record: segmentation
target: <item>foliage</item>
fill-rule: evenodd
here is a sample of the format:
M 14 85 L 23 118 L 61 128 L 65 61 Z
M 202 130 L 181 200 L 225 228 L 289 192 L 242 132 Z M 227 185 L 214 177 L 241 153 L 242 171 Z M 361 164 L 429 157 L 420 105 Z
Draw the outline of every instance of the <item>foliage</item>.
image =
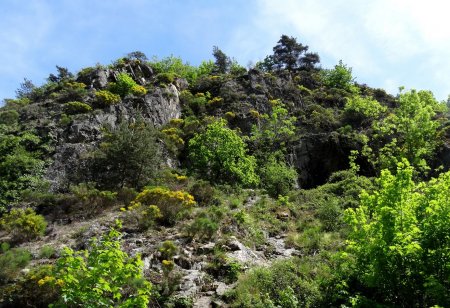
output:
M 167 57 L 160 60 L 156 57 L 153 57 L 150 64 L 153 69 L 155 74 L 160 74 L 162 73 L 169 74 L 172 76 L 176 75 L 186 79 L 190 84 L 194 84 L 199 77 L 210 74 L 212 72 L 214 64 L 210 61 L 206 62 L 205 61 L 200 64 L 199 67 L 195 67 L 186 62 L 184 64 L 182 59 L 178 57 L 172 56 Z M 169 83 L 173 82 L 173 80 L 170 82 L 164 82 Z
M 8 205 L 20 199 L 20 195 L 24 190 L 29 189 L 36 188 L 42 183 L 41 178 L 44 166 L 44 162 L 41 158 L 44 147 L 40 138 L 30 132 L 25 131 L 19 134 L 7 133 L 3 133 L 0 129 L 0 212 L 4 211 Z
M 104 191 L 95 188 L 94 183 L 82 183 L 70 187 L 70 190 L 76 198 L 81 212 L 86 216 L 88 216 L 102 212 L 106 208 L 112 206 L 116 201 L 117 193 L 109 191 L 104 190 Z
M 122 234 L 115 229 L 121 225 L 117 224 L 116 228 L 112 229 L 98 240 L 94 238 L 91 242 L 89 251 L 74 251 L 67 247 L 63 249 L 63 254 L 56 263 L 53 276 L 48 276 L 40 280 L 39 284 L 53 283 L 60 288 L 61 297 L 56 306 L 62 304 L 71 306 L 96 307 L 109 307 L 113 306 L 128 307 L 147 307 L 150 300 L 151 290 L 151 284 L 144 279 L 142 271 L 143 264 L 139 255 L 130 258 L 121 248 L 120 238 Z
M 296 127 L 295 125 L 297 118 L 289 115 L 288 111 L 280 100 L 273 100 L 271 101 L 272 110 L 270 114 L 259 115 L 257 125 L 253 125 L 252 129 L 251 140 L 254 144 L 255 149 L 260 152 L 263 156 L 267 153 L 278 150 L 285 151 L 289 143 L 292 142 L 296 134 Z
M 210 206 L 213 201 L 215 196 L 215 191 L 211 184 L 209 182 L 202 180 L 200 180 L 193 184 L 189 191 L 194 197 L 197 203 L 201 206 Z
M 231 59 L 221 50 L 216 46 L 213 46 L 213 55 L 215 59 L 214 68 L 213 73 L 221 74 L 225 74 L 229 72 L 231 64 Z
M 65 112 L 68 114 L 72 114 L 87 113 L 91 111 L 92 111 L 92 107 L 89 105 L 85 103 L 76 101 L 71 101 L 73 102 L 69 102 L 64 105 Z
M 371 149 L 367 149 L 369 157 L 375 155 L 371 160 L 376 161 L 381 168 L 388 168 L 395 169 L 396 164 L 404 158 L 408 160 L 410 164 L 422 171 L 427 171 L 428 167 L 426 160 L 432 157 L 441 141 L 440 121 L 435 115 L 446 110 L 446 106 L 438 102 L 429 91 L 417 91 L 413 90 L 405 93 L 400 93 L 398 100 L 399 107 L 387 116 L 373 125 L 376 132 L 375 140 L 379 142 L 385 141 L 379 152 L 371 153 Z
M 398 164 L 396 176 L 384 169 L 378 181 L 379 190 L 371 194 L 366 192 L 361 195 L 361 206 L 355 209 L 347 209 L 346 219 L 352 230 L 349 236 L 348 251 L 354 259 L 355 276 L 368 290 L 360 294 L 381 303 L 412 307 L 417 304 L 424 306 L 440 305 L 447 307 L 450 303 L 450 269 L 448 265 L 450 261 L 450 226 L 448 222 L 450 218 L 450 173 L 445 173 L 427 183 L 413 183 L 413 169 L 405 160 Z
M 138 96 L 142 96 L 146 94 L 147 92 L 147 91 L 144 87 L 137 84 L 136 84 L 132 86 L 131 91 L 132 94 Z
M 382 113 L 386 112 L 387 108 L 383 106 L 377 101 L 371 98 L 363 97 L 357 95 L 348 99 L 345 105 L 344 110 L 347 115 L 350 119 L 355 120 L 358 122 L 368 121 L 372 121 L 378 118 Z
M 100 107 L 104 107 L 116 104 L 120 102 L 121 100 L 120 96 L 117 94 L 111 93 L 110 91 L 106 90 L 100 90 L 95 92 L 96 102 Z
M 161 160 L 159 148 L 156 139 L 156 130 L 142 119 L 138 118 L 135 123 L 129 123 L 124 121 L 114 128 L 107 131 L 99 148 L 95 153 L 93 165 L 93 171 L 96 177 L 97 183 L 106 188 L 120 188 L 126 186 L 139 189 L 149 182 L 156 174 Z
M 37 215 L 33 209 L 28 208 L 26 209 L 13 209 L 8 213 L 4 215 L 0 220 L 0 227 L 8 232 L 12 236 L 13 240 L 18 241 L 24 241 L 31 240 L 39 236 L 43 235 L 46 229 L 47 223 L 42 215 Z
M 275 66 L 278 70 L 285 69 L 292 72 L 298 69 L 301 56 L 308 48 L 308 46 L 304 46 L 300 43 L 297 42 L 296 38 L 287 36 L 288 35 L 282 35 L 278 43 L 273 49 L 274 53 L 272 58 Z
M 212 219 L 206 215 L 200 215 L 194 219 L 194 220 L 186 229 L 188 237 L 193 238 L 191 239 L 197 238 L 201 240 L 204 239 L 210 240 L 212 238 L 219 228 L 219 225 Z
M 333 275 L 331 267 L 323 260 L 305 257 L 301 259 L 297 258 L 279 261 L 274 262 L 270 267 L 257 267 L 252 269 L 245 274 L 240 276 L 235 289 L 231 295 L 233 299 L 232 307 L 316 307 L 326 305 L 324 302 L 326 292 L 326 288 Z
M 11 126 L 17 123 L 19 118 L 19 113 L 15 110 L 7 110 L 3 111 L 0 111 L 0 125 L 2 124 L 6 125 Z
M 274 197 L 278 197 L 280 195 L 285 195 L 293 188 L 296 183 L 298 175 L 295 169 L 289 166 L 285 163 L 283 155 L 279 152 L 277 156 L 276 154 L 269 155 L 264 165 L 261 166 L 259 172 L 261 180 L 261 186 L 268 192 L 270 196 Z
M 51 275 L 53 268 L 51 265 L 43 265 L 39 266 L 34 266 L 15 277 L 14 282 L 8 284 L 0 289 L 0 300 L 5 307 L 27 307 L 32 303 L 33 307 L 47 307 L 58 298 L 57 290 L 53 286 L 47 285 L 39 285 L 38 282 L 45 277 Z M 27 252 L 23 250 L 23 254 L 16 252 L 16 257 L 13 264 L 10 264 L 9 270 L 11 269 L 19 263 L 23 264 L 18 268 L 16 270 L 25 265 L 25 260 L 29 259 L 32 256 Z
M 131 76 L 130 76 L 126 73 L 119 73 L 116 78 L 116 82 L 114 83 L 110 83 L 109 88 L 112 93 L 118 94 L 122 98 L 131 93 L 132 93 L 133 86 L 134 87 L 138 86 Z
M 226 123 L 223 119 L 208 125 L 205 132 L 198 134 L 189 141 L 189 156 L 194 168 L 205 176 L 210 177 L 219 182 L 226 181 L 232 183 L 234 182 L 241 183 L 248 186 L 257 184 L 259 180 L 255 172 L 256 163 L 254 157 L 246 154 L 246 147 L 241 137 L 234 131 L 226 127 Z
M 352 75 L 352 69 L 348 67 L 340 60 L 338 64 L 332 69 L 322 71 L 323 84 L 328 87 L 332 88 L 336 88 L 345 90 L 349 92 L 357 92 L 357 88 L 355 88 L 354 83 L 354 79 Z
M 17 248 L 9 249 L 8 245 L 3 245 L 4 243 L 2 245 L 2 252 L 0 255 L 0 284 L 4 284 L 11 280 L 15 279 L 18 275 L 21 269 L 28 265 L 32 257 L 29 251 L 23 248 Z
M 130 205 L 133 206 L 155 206 L 159 209 L 160 215 L 158 220 L 165 224 L 173 225 L 180 216 L 191 209 L 195 204 L 194 197 L 188 193 L 183 191 L 172 191 L 163 187 L 156 187 L 142 190 Z
M 156 81 L 161 84 L 171 84 L 174 82 L 175 78 L 175 74 L 173 73 L 160 73 L 156 75 Z

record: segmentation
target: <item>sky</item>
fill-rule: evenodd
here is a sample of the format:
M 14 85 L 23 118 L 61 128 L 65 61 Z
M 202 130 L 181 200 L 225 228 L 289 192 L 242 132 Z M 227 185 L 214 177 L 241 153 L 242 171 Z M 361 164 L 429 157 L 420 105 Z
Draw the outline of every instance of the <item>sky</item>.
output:
M 0 98 L 15 98 L 15 92 L 25 77 L 37 85 L 42 85 L 50 73 L 56 73 L 56 65 L 63 66 L 75 73 L 84 67 L 93 66 L 98 63 L 107 65 L 133 51 L 143 51 L 150 59 L 153 55 L 161 58 L 172 55 L 178 56 L 193 65 L 198 65 L 203 60 L 212 59 L 212 47 L 217 46 L 244 66 L 258 61 L 270 54 L 282 34 L 293 36 L 301 43 L 320 55 L 322 68 L 332 68 L 341 60 L 351 68 L 356 81 L 377 88 L 383 88 L 396 95 L 400 86 L 433 91 L 438 100 L 446 100 L 450 91 L 450 1 L 442 0 L 417 1 L 411 0 L 189 0 L 0 0 Z

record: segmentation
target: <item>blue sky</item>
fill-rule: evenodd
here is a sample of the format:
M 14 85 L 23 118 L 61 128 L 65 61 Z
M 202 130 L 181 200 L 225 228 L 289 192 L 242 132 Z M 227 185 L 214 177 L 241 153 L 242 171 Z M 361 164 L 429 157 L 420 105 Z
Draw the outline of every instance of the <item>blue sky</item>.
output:
M 443 0 L 418 1 L 410 0 L 239 0 L 9 0 L 0 0 L 0 99 L 13 97 L 24 77 L 30 79 L 37 85 L 41 85 L 49 74 L 55 72 L 55 65 L 63 66 L 74 72 L 97 63 L 108 64 L 132 51 L 140 50 L 150 57 L 155 55 L 161 58 L 173 54 L 195 65 L 206 59 L 211 59 L 212 46 L 217 45 L 228 55 L 235 58 L 243 65 L 260 60 L 272 52 L 272 48 L 282 34 L 293 36 L 321 56 L 322 67 L 331 68 L 341 59 L 352 68 L 357 81 L 371 86 L 384 88 L 395 95 L 400 85 L 411 88 L 432 90 L 439 100 L 445 100 L 450 92 L 450 19 L 447 15 L 450 10 L 450 2 Z

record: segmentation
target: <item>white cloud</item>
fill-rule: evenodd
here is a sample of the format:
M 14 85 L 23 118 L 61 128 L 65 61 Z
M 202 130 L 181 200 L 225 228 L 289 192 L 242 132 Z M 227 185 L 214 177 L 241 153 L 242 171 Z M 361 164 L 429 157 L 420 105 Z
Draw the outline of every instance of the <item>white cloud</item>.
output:
M 239 36 L 248 38 L 244 46 L 261 46 L 260 38 L 254 31 L 265 33 L 264 41 L 272 40 L 274 45 L 282 33 L 297 37 L 300 42 L 308 44 L 311 50 L 319 52 L 325 66 L 330 67 L 341 59 L 351 67 L 359 82 L 364 82 L 376 87 L 386 87 L 397 90 L 397 81 L 409 86 L 413 85 L 419 88 L 427 88 L 433 90 L 439 99 L 445 98 L 450 91 L 450 19 L 446 16 L 450 10 L 450 2 L 443 0 L 418 1 L 398 0 L 375 0 L 371 1 L 347 0 L 326 1 L 322 0 L 284 0 L 258 0 L 256 11 L 249 26 L 239 30 Z

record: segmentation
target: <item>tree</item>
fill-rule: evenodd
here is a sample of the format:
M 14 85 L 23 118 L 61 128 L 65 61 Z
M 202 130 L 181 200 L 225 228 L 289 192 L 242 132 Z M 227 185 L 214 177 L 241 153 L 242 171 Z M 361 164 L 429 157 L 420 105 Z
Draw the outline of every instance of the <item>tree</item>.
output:
M 141 62 L 147 62 L 148 60 L 147 56 L 143 52 L 139 51 L 134 51 L 127 54 L 126 57 L 132 60 L 137 60 Z
M 94 238 L 91 242 L 89 251 L 85 250 L 76 252 L 66 246 L 61 256 L 55 265 L 54 277 L 48 276 L 39 281 L 40 286 L 50 281 L 60 288 L 61 298 L 57 306 L 61 304 L 73 307 L 147 307 L 150 300 L 151 290 L 151 284 L 143 277 L 143 263 L 139 255 L 130 258 L 121 248 L 120 239 L 122 235 L 116 228 L 121 228 L 118 221 L 116 226 L 98 240 Z
M 351 92 L 357 91 L 354 87 L 354 79 L 352 75 L 352 69 L 346 65 L 340 60 L 338 64 L 332 69 L 324 70 L 322 74 L 323 76 L 323 82 L 325 86 L 332 88 L 342 89 Z
M 387 170 L 383 170 L 378 181 L 379 190 L 371 194 L 362 192 L 360 207 L 346 210 L 346 220 L 351 228 L 348 244 L 348 251 L 354 259 L 352 263 L 355 267 L 355 276 L 365 288 L 360 295 L 374 301 L 404 307 L 441 305 L 446 306 L 450 305 L 450 249 L 450 175 L 449 171 L 427 183 L 413 183 L 413 169 L 405 159 L 398 165 L 396 176 Z
M 274 53 L 273 57 L 273 61 L 275 65 L 278 70 L 285 69 L 291 72 L 295 71 L 299 68 L 299 64 L 302 54 L 308 50 L 308 46 L 304 46 L 300 43 L 297 42 L 296 38 L 287 36 L 288 35 L 282 35 L 278 43 L 273 49 Z
M 7 132 L 3 132 L 0 128 L 0 213 L 6 210 L 9 205 L 19 199 L 22 192 L 27 189 L 35 189 L 42 183 L 41 178 L 43 174 L 44 162 L 41 158 L 44 147 L 39 137 L 29 132 L 24 132 L 19 136 L 13 133 Z
M 217 73 L 222 74 L 226 74 L 230 69 L 230 67 L 232 63 L 231 59 L 221 50 L 216 46 L 213 46 L 213 55 L 215 59 L 215 67 L 214 72 Z
M 64 67 L 56 66 L 58 73 L 57 75 L 51 74 L 49 75 L 48 80 L 50 82 L 54 82 L 56 83 L 69 80 L 73 78 L 74 76 L 68 69 Z
M 276 198 L 280 195 L 286 195 L 295 185 L 297 181 L 298 175 L 296 171 L 293 167 L 288 166 L 285 161 L 283 153 L 278 152 L 269 156 L 260 168 L 259 170 L 261 181 L 261 186 L 267 191 L 269 195 Z
M 436 149 L 442 140 L 440 126 L 440 120 L 436 115 L 445 111 L 447 106 L 438 102 L 430 91 L 421 91 L 411 90 L 410 92 L 400 93 L 398 100 L 398 107 L 385 118 L 374 124 L 377 141 L 385 142 L 376 155 L 372 160 L 377 161 L 381 168 L 395 168 L 397 162 L 404 158 L 412 165 L 421 171 L 425 171 L 429 169 L 426 160 L 430 158 L 434 155 Z
M 284 104 L 279 100 L 271 100 L 272 112 L 269 114 L 258 115 L 258 124 L 252 127 L 251 139 L 257 152 L 262 152 L 263 157 L 266 153 L 272 153 L 278 150 L 285 152 L 288 144 L 293 140 L 296 134 L 296 130 L 295 123 L 297 119 L 296 117 L 289 116 L 289 113 Z
M 30 98 L 31 95 L 34 89 L 36 88 L 32 81 L 26 78 L 25 77 L 23 83 L 20 84 L 20 88 L 15 91 L 16 95 L 16 96 L 18 99 L 25 98 Z
M 218 182 L 240 183 L 248 186 L 257 184 L 259 180 L 255 172 L 256 162 L 254 157 L 247 155 L 246 145 L 240 136 L 234 131 L 226 127 L 226 120 L 220 120 L 208 125 L 205 132 L 196 135 L 189 142 L 189 157 L 193 167 L 200 173 L 207 177 L 211 177 Z
M 151 179 L 155 176 L 161 162 L 159 147 L 156 140 L 156 131 L 150 124 L 146 122 L 139 116 L 134 123 L 124 121 L 115 128 L 108 130 L 102 143 L 94 155 L 93 168 L 93 172 L 97 178 L 99 185 L 108 188 L 114 188 L 128 186 L 136 188 L 141 188 Z

